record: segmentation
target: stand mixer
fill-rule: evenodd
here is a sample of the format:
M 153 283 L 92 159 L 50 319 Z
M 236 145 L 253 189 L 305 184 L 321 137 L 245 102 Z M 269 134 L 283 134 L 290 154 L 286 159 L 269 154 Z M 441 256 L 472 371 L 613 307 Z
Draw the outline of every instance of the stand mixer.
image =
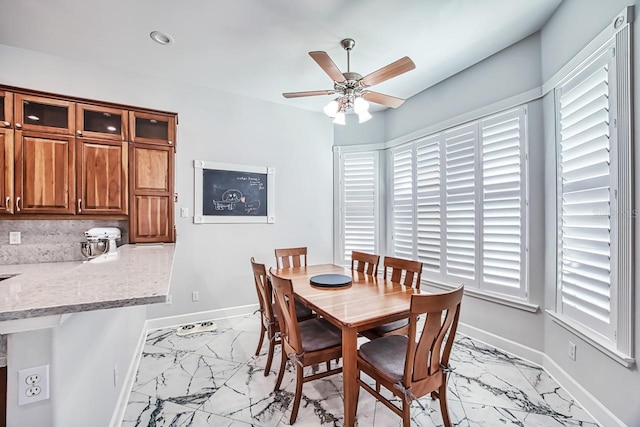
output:
M 116 240 L 121 240 L 121 232 L 119 228 L 111 227 L 96 227 L 84 232 L 86 238 L 88 242 L 97 242 L 101 240 L 107 241 L 107 249 L 103 252 L 109 254 L 113 254 L 117 253 L 117 249 Z

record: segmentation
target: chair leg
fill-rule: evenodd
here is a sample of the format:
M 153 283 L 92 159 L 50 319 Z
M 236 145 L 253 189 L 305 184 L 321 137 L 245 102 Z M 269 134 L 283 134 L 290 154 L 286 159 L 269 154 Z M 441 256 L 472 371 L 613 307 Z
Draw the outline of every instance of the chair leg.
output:
M 292 412 L 289 424 L 292 425 L 295 423 L 297 416 L 299 408 L 301 397 L 302 388 L 303 382 L 303 367 L 296 365 L 296 389 L 293 408 L 292 407 Z
M 269 347 L 266 366 L 265 367 L 264 376 L 268 376 L 269 375 L 272 362 L 273 358 L 275 345 L 275 341 L 271 338 L 269 341 Z
M 451 422 L 448 411 L 446 391 L 447 387 L 445 378 L 443 384 L 439 390 L 439 395 L 440 407 L 444 425 L 444 427 L 451 427 Z
M 285 369 L 287 360 L 286 355 L 283 348 L 282 353 L 281 364 L 277 380 L 274 388 L 274 392 L 279 390 L 284 374 Z
M 410 403 L 407 403 L 405 399 L 403 399 L 402 402 L 402 413 L 403 411 L 402 417 L 403 423 L 403 427 L 411 427 L 410 408 Z
M 262 346 L 263 341 L 265 334 L 265 329 L 264 325 L 261 325 L 261 329 L 258 346 L 255 353 L 255 356 L 258 356 Z
M 330 361 L 327 361 L 326 363 L 326 367 L 327 371 L 330 370 Z

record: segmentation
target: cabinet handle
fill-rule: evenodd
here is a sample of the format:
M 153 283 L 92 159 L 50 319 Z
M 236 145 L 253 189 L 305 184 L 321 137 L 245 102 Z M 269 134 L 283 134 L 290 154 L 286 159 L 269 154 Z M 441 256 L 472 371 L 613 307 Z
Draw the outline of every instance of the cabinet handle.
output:
M 5 209 L 8 213 L 10 210 L 10 198 L 8 195 L 6 198 L 5 207 Z
M 78 199 L 78 212 L 80 213 L 82 212 L 81 203 L 81 199 Z
M 169 146 L 170 145 L 173 145 L 173 142 L 172 141 L 168 141 Z
M 22 129 L 22 124 L 20 123 L 16 123 L 15 125 L 16 129 Z
M 16 208 L 17 212 L 20 212 L 21 211 L 20 204 L 20 199 L 22 198 L 18 197 L 16 199 Z
M 4 127 L 10 127 L 10 122 L 6 121 L 4 121 L 3 124 Z
M 77 130 L 77 135 L 81 136 L 82 135 L 82 131 L 81 130 Z

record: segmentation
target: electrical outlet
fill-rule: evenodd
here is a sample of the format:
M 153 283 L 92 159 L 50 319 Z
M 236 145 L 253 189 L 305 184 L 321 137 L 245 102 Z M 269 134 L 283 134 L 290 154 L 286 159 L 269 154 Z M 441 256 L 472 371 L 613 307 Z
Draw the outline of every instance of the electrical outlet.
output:
M 199 301 L 199 292 L 197 291 L 193 291 L 192 294 L 192 301 L 195 302 Z
M 172 295 L 170 294 L 166 296 L 165 304 L 167 305 L 171 305 L 172 303 Z
M 575 361 L 576 359 L 576 346 L 573 342 L 569 342 L 568 354 L 569 358 Z
M 21 244 L 21 232 L 10 232 L 9 235 L 9 244 Z
M 44 365 L 42 366 L 25 369 L 18 371 L 18 405 L 24 405 L 49 399 L 49 365 Z

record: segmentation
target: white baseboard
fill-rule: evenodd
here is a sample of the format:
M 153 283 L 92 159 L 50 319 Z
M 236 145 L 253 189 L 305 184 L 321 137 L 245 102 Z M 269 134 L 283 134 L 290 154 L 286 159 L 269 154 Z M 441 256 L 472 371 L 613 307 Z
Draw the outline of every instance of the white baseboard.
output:
M 543 368 L 568 394 L 582 406 L 584 410 L 596 420 L 601 426 L 607 426 L 626 427 L 626 425 L 590 393 L 548 356 L 542 352 L 523 345 L 510 340 L 463 323 L 459 323 L 457 332 L 497 348 L 500 350 L 528 361 Z
M 252 304 L 234 307 L 213 310 L 187 314 L 147 320 L 146 329 L 148 331 L 152 330 L 179 326 L 181 325 L 213 320 L 240 316 L 252 313 L 259 309 L 259 305 L 257 304 Z
M 127 408 L 129 397 L 133 387 L 137 371 L 142 354 L 146 339 L 148 327 L 147 326 L 148 321 L 146 321 L 141 331 L 137 346 L 129 364 L 112 417 L 109 426 L 112 427 L 120 427 Z

